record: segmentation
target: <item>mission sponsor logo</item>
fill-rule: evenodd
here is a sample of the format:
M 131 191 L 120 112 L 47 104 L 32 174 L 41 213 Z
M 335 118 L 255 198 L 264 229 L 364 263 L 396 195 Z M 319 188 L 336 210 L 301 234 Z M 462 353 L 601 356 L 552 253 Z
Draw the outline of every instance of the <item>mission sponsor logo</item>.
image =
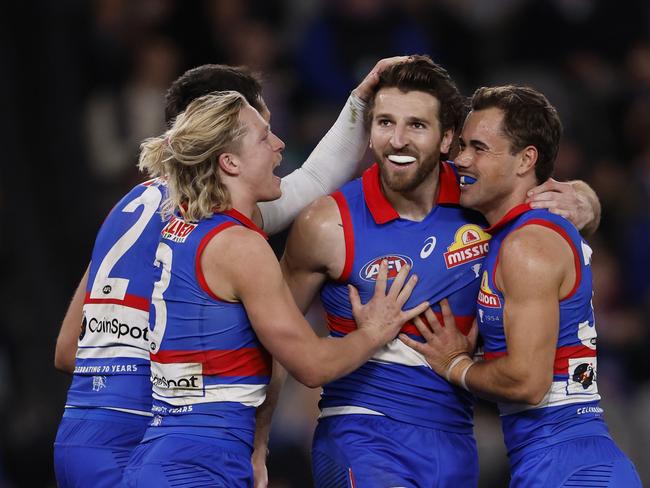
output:
M 175 217 L 174 216 L 161 232 L 162 238 L 181 243 L 185 241 L 189 235 L 197 226 L 197 224 L 189 223 Z
M 482 258 L 487 254 L 490 236 L 477 225 L 473 224 L 468 224 L 459 228 L 456 232 L 452 243 L 444 254 L 445 264 L 448 269 Z
M 388 264 L 388 279 L 392 279 L 396 277 L 399 272 L 404 266 L 409 265 L 412 269 L 413 263 L 410 257 L 402 255 L 392 254 L 394 255 L 386 255 L 375 258 L 364 265 L 359 272 L 359 277 L 366 281 L 376 281 L 380 266 L 382 260 L 386 260 Z
M 483 273 L 481 281 L 481 285 L 478 296 L 478 303 L 484 307 L 495 308 L 500 308 L 501 304 L 499 296 L 494 293 L 489 286 L 488 274 L 487 271 L 483 271 Z

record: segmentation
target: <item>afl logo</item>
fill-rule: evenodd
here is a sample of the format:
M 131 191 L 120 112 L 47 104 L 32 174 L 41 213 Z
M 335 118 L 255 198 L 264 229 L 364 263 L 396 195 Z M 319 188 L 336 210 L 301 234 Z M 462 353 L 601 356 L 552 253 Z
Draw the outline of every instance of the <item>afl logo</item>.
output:
M 412 269 L 413 264 L 412 260 L 408 256 L 398 255 L 387 255 L 375 258 L 364 265 L 359 272 L 359 276 L 366 281 L 376 281 L 380 266 L 382 260 L 386 260 L 388 264 L 388 279 L 392 279 L 396 277 L 399 272 L 404 266 L 409 265 Z

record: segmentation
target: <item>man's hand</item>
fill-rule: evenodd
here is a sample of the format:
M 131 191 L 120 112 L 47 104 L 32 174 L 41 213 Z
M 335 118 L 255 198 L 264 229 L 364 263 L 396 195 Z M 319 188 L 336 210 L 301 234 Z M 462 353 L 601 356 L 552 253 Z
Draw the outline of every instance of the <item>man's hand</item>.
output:
M 413 275 L 406 281 L 410 269 L 408 265 L 401 268 L 387 294 L 386 292 L 387 284 L 388 265 L 386 260 L 382 260 L 377 278 L 373 298 L 362 306 L 358 292 L 354 286 L 349 285 L 349 294 L 353 315 L 359 329 L 365 331 L 376 344 L 384 345 L 396 337 L 403 324 L 424 312 L 429 306 L 428 302 L 423 302 L 411 310 L 403 311 L 403 307 L 409 298 L 417 282 L 417 276 Z
M 433 370 L 444 378 L 449 379 L 450 367 L 456 358 L 463 356 L 471 357 L 475 349 L 478 332 L 477 324 L 475 320 L 467 336 L 463 335 L 456 326 L 454 317 L 447 300 L 440 301 L 444 325 L 440 323 L 434 312 L 429 307 L 424 314 L 429 326 L 419 317 L 415 318 L 414 323 L 426 342 L 421 343 L 403 334 L 399 335 L 400 340 L 413 349 L 423 355 Z
M 373 68 L 357 87 L 353 91 L 354 94 L 361 99 L 367 102 L 372 98 L 376 86 L 379 80 L 380 73 L 387 68 L 393 65 L 407 62 L 410 58 L 410 56 L 397 56 L 395 57 L 381 59 Z
M 598 226 L 600 218 L 600 203 L 594 191 L 585 183 L 578 180 L 570 182 L 559 182 L 551 178 L 544 183 L 530 190 L 527 194 L 526 203 L 530 204 L 532 208 L 548 208 L 550 212 L 561 216 L 572 222 L 585 236 L 594 232 Z
M 266 447 L 263 449 L 255 449 L 252 454 L 251 461 L 253 469 L 254 481 L 253 488 L 268 488 L 268 473 L 266 465 L 267 451 Z

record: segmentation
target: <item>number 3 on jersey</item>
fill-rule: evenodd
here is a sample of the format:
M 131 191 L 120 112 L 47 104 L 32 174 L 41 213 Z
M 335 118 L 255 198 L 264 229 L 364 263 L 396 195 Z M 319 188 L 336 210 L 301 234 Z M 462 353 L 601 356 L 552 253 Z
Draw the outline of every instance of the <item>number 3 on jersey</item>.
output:
M 91 289 L 90 298 L 97 299 L 111 299 L 124 300 L 129 283 L 128 279 L 109 276 L 114 267 L 140 237 L 147 225 L 158 209 L 162 198 L 160 190 L 154 186 L 149 186 L 141 195 L 133 200 L 124 207 L 121 212 L 132 213 L 142 205 L 144 208 L 139 218 L 115 243 L 104 257 L 98 269 Z
M 161 242 L 158 246 L 154 263 L 156 267 L 162 267 L 160 279 L 155 283 L 152 295 L 152 301 L 155 311 L 155 320 L 153 332 L 151 330 L 150 350 L 152 354 L 157 353 L 163 338 L 167 322 L 167 310 L 163 295 L 170 283 L 172 260 L 173 256 L 172 249 L 166 244 Z

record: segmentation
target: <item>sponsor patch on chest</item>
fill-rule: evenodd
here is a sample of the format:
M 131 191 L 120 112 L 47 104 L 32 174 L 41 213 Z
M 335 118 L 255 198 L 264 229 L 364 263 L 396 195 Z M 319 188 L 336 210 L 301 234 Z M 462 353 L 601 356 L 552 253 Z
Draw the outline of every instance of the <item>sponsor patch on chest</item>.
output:
M 452 243 L 444 254 L 445 263 L 447 270 L 478 259 L 483 258 L 487 253 L 489 246 L 490 235 L 488 234 L 476 224 L 466 224 L 459 228 L 456 232 Z

